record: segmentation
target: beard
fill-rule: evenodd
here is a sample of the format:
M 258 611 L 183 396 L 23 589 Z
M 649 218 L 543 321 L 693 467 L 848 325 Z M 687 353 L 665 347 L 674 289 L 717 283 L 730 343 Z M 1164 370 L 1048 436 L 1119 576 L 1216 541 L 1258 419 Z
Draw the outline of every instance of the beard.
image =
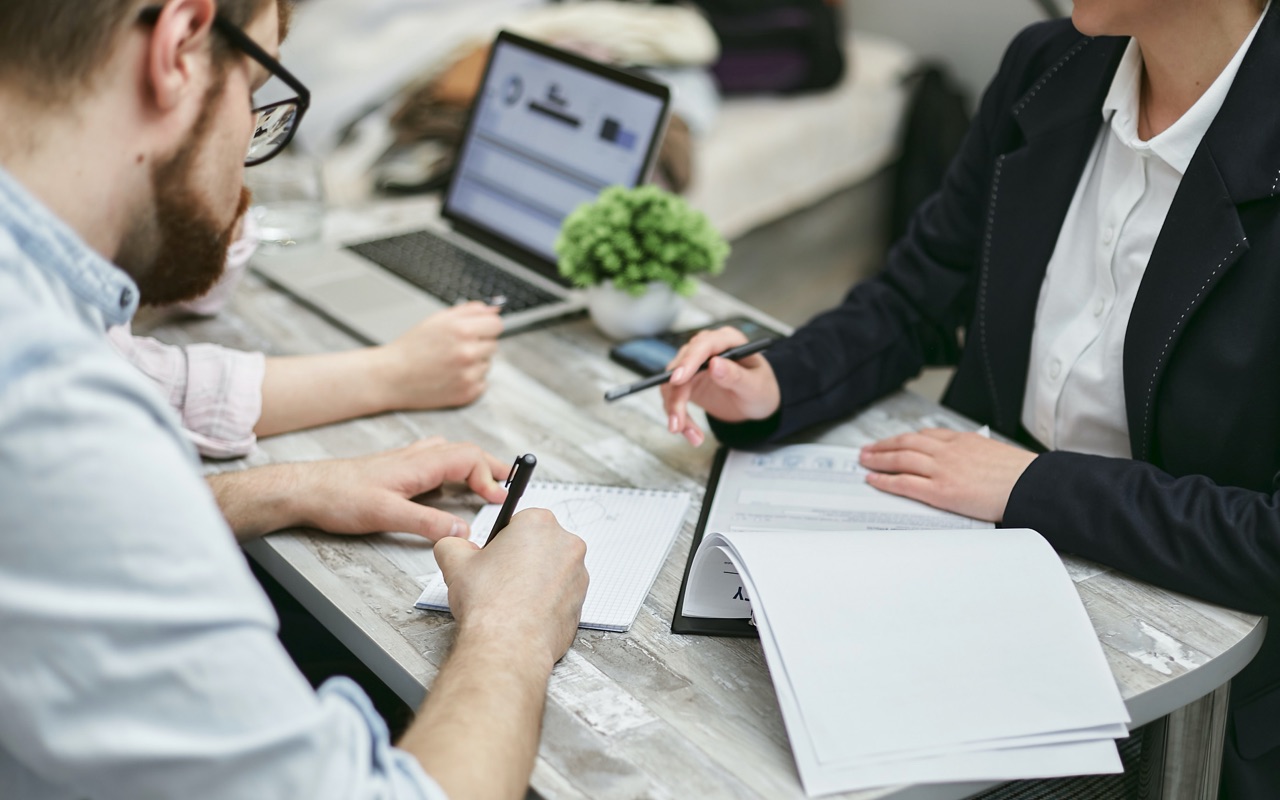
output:
M 228 251 L 237 222 L 249 206 L 251 194 L 242 187 L 236 214 L 229 225 L 222 224 L 199 191 L 196 169 L 198 157 L 208 137 L 215 108 L 212 93 L 195 124 L 189 140 L 174 156 L 153 166 L 151 179 L 154 201 L 152 217 L 125 239 L 118 262 L 137 282 L 141 304 L 150 306 L 165 305 L 192 300 L 206 294 L 222 276 Z
M 206 294 L 222 278 L 228 251 L 237 222 L 250 205 L 250 191 L 242 187 L 236 214 L 230 226 L 222 227 L 208 212 L 207 204 L 187 186 L 175 183 L 161 190 L 162 182 L 157 188 L 157 227 L 160 238 L 153 267 L 138 283 L 141 304 L 151 306 L 167 305 L 193 300 Z

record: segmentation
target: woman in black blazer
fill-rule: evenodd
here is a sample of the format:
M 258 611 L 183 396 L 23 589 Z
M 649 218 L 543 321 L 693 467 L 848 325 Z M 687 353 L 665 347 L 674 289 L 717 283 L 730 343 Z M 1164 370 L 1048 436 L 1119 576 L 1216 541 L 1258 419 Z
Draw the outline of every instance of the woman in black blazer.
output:
M 703 334 L 685 347 L 674 364 L 683 370 L 663 392 L 671 430 L 700 445 L 704 434 L 686 413 L 690 400 L 706 408 L 718 438 L 736 446 L 781 438 L 808 426 L 846 415 L 901 386 L 927 364 L 957 365 L 943 403 L 1041 451 L 1021 422 L 1030 365 L 1040 291 L 1068 212 L 1104 130 L 1103 104 L 1132 35 L 1142 50 L 1139 134 L 1147 140 L 1180 118 L 1252 35 L 1220 108 L 1191 156 L 1149 253 L 1123 334 L 1123 354 L 1111 364 L 1123 386 L 1123 409 L 1114 414 L 1127 425 L 1129 457 L 1054 450 L 1037 454 L 967 434 L 928 430 L 864 448 L 864 464 L 880 473 L 874 485 L 955 511 L 1041 532 L 1057 549 L 1110 565 L 1141 579 L 1251 613 L 1280 615 L 1280 196 L 1280 11 L 1255 0 L 1213 3 L 1077 0 L 1073 20 L 1033 25 L 1013 42 L 940 192 L 923 204 L 880 275 L 855 287 L 837 308 L 819 316 L 764 355 L 733 362 L 714 358 L 707 373 L 693 370 L 713 354 L 743 341 L 732 329 Z M 1233 682 L 1223 777 L 1224 798 L 1280 798 L 1280 634 L 1269 633 L 1259 655 Z

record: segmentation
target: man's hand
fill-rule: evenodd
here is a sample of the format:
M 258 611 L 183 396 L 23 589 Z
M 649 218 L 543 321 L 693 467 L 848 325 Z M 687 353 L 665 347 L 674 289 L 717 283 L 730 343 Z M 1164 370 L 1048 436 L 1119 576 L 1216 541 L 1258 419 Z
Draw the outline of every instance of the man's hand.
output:
M 568 650 L 577 628 L 588 581 L 584 560 L 587 547 L 581 538 L 564 530 L 547 509 L 529 509 L 515 515 L 503 533 L 482 550 L 466 539 L 444 539 L 436 544 L 435 555 L 448 586 L 450 609 L 460 625 L 460 635 L 498 639 L 513 646 L 523 642 L 547 670 Z
M 730 422 L 769 418 L 778 408 L 782 399 L 776 377 L 767 359 L 757 354 L 735 361 L 714 356 L 718 353 L 749 341 L 742 332 L 732 327 L 724 327 L 698 334 L 682 347 L 667 368 L 675 370 L 671 381 L 661 387 L 670 432 L 682 434 L 695 448 L 705 440 L 705 434 L 689 415 L 687 404 L 693 402 L 718 419 Z M 707 370 L 699 372 L 699 367 L 709 360 Z
M 926 429 L 921 431 L 892 437 L 862 448 L 860 464 L 873 471 L 866 481 L 875 488 L 920 501 L 944 510 L 987 521 L 1000 522 L 1015 484 L 1027 467 L 1036 457 L 1034 453 L 984 437 L 976 433 L 962 433 L 947 429 Z
M 448 443 L 438 436 L 402 448 L 362 458 L 282 464 L 214 476 L 208 480 L 222 510 L 240 540 L 288 527 L 307 526 L 337 534 L 359 534 L 386 531 L 401 531 L 419 534 L 434 542 L 449 536 L 466 537 L 469 532 L 466 522 L 451 514 L 414 502 L 410 499 L 450 481 L 464 482 L 488 502 L 501 502 L 507 493 L 496 480 L 505 477 L 510 466 L 469 443 Z
M 563 529 L 546 509 L 529 509 L 516 514 L 500 536 L 482 550 L 468 540 L 449 538 L 436 543 L 435 554 L 449 588 L 449 603 L 459 627 L 452 651 L 435 680 L 422 711 L 397 745 L 416 756 L 427 771 L 451 797 L 484 798 L 513 798 L 525 795 L 536 752 L 548 678 L 556 661 L 566 652 L 575 635 L 588 582 L 584 561 L 586 543 Z
M 497 337 L 504 331 L 498 308 L 479 302 L 470 302 L 431 315 L 394 341 L 378 350 L 385 367 L 385 409 L 390 410 L 428 409 L 466 405 L 480 397 L 487 387 L 487 376 L 492 358 L 498 348 Z

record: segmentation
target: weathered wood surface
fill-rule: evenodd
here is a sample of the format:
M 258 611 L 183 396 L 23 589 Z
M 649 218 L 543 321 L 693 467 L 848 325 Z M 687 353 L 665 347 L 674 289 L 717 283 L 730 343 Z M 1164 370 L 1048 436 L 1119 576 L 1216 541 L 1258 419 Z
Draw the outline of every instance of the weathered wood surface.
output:
M 634 376 L 605 358 L 609 343 L 583 318 L 502 340 L 486 396 L 465 409 L 387 415 L 264 440 L 254 456 L 210 468 L 233 469 L 269 462 L 363 455 L 432 435 L 469 440 L 502 457 L 527 450 L 539 454 L 539 479 L 690 490 L 696 502 L 634 626 L 626 634 L 582 631 L 551 679 L 540 754 L 531 785 L 544 796 L 577 798 L 804 797 L 758 641 L 673 636 L 668 628 L 713 455 L 713 445 L 695 449 L 666 431 L 657 394 L 649 391 L 606 405 L 603 391 Z M 420 702 L 450 644 L 454 626 L 449 615 L 412 609 L 420 584 L 391 555 L 402 542 L 284 531 L 256 543 L 249 550 L 411 705 Z M 1067 558 L 1068 565 L 1137 727 L 1214 690 L 1244 665 L 1261 640 L 1260 619 L 1150 587 L 1092 564 Z M 279 354 L 357 347 L 354 340 L 251 275 L 229 310 L 216 319 L 165 324 L 153 332 L 169 342 L 212 341 Z M 810 439 L 856 445 L 928 424 L 972 429 L 972 423 L 917 396 L 901 393 Z M 688 322 L 751 311 L 726 295 L 703 288 L 686 317 Z M 851 793 L 852 798 L 963 797 L 981 786 L 893 788 Z M 480 504 L 462 490 L 448 489 L 433 500 L 464 515 Z M 1191 726 L 1189 736 L 1207 735 L 1203 726 Z M 833 626 L 832 635 L 856 635 Z

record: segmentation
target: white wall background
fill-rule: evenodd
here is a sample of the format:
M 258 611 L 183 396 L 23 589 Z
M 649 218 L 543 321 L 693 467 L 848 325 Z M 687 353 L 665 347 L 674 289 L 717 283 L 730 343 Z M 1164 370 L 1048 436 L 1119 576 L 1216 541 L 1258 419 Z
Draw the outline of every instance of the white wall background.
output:
M 981 92 L 995 73 L 1005 49 L 1016 33 L 1027 25 L 1046 18 L 1038 3 L 1032 0 L 844 0 L 848 24 L 853 28 L 893 36 L 923 55 L 937 59 L 949 68 L 967 90 L 971 103 L 976 104 Z M 1064 13 L 1069 13 L 1071 4 L 1065 0 L 1058 0 L 1057 4 Z

